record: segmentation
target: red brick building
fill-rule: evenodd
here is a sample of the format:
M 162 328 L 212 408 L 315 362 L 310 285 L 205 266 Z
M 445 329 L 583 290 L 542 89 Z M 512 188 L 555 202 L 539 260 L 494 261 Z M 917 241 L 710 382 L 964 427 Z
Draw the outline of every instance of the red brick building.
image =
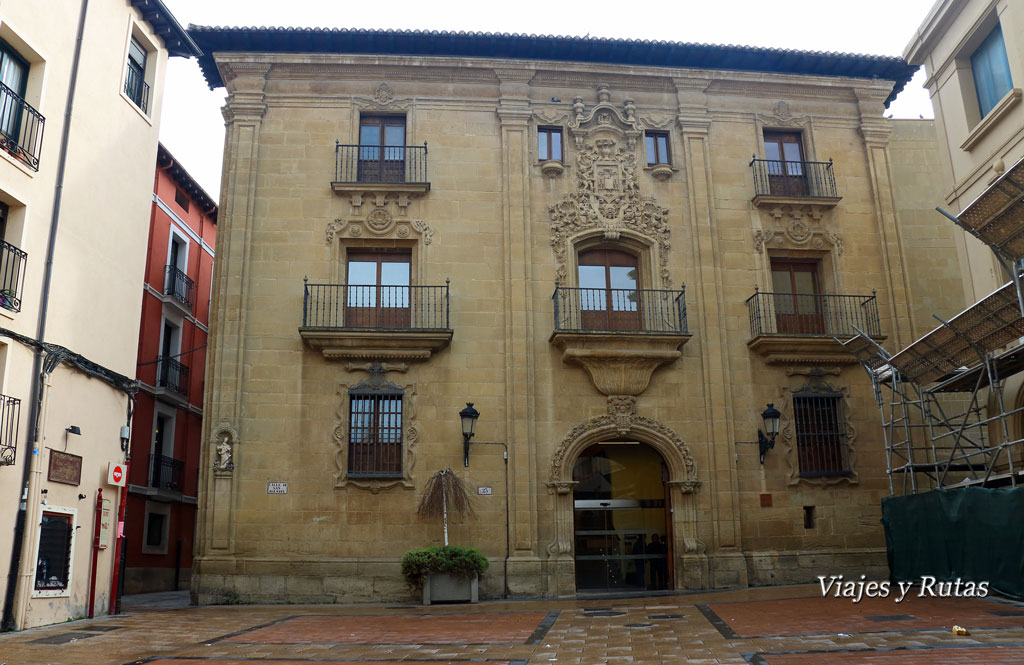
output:
M 202 415 L 203 386 L 218 205 L 161 144 L 157 158 L 140 329 L 137 376 L 141 384 L 134 413 L 126 517 L 126 541 L 124 594 L 188 588 L 191 575 Z

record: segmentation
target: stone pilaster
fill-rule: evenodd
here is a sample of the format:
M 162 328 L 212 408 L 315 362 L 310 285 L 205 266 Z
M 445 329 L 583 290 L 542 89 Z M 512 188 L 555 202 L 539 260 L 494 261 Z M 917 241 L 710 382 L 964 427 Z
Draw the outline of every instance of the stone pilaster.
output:
M 232 548 L 230 513 L 239 484 L 232 485 L 230 474 L 212 472 L 215 451 L 213 446 L 215 429 L 239 430 L 245 362 L 244 335 L 247 304 L 249 264 L 261 126 L 266 107 L 263 91 L 269 64 L 233 64 L 224 75 L 229 95 L 223 111 L 226 128 L 226 145 L 218 229 L 218 260 L 215 264 L 208 344 L 208 365 L 203 440 L 206 447 L 202 455 L 200 485 L 202 489 L 199 521 L 207 530 L 206 537 L 199 540 L 210 548 L 199 555 Z M 234 460 L 244 459 L 244 450 L 238 445 L 246 436 L 243 430 L 233 441 Z
M 714 546 L 716 550 L 739 550 L 741 545 L 736 466 L 730 443 L 734 440 L 728 358 L 727 313 L 722 297 L 725 292 L 722 274 L 720 240 L 715 230 L 715 211 L 709 139 L 711 120 L 706 108 L 695 104 L 705 100 L 704 92 L 708 81 L 675 80 L 680 102 L 677 120 L 680 129 L 683 155 L 687 168 L 687 194 L 693 238 L 694 276 L 699 287 L 693 290 L 701 316 L 698 320 L 703 348 L 701 354 L 705 384 L 703 409 L 708 444 L 709 480 L 709 494 L 714 522 Z
M 864 139 L 880 245 L 880 253 L 886 285 L 889 314 L 893 323 L 892 338 L 892 348 L 899 349 L 916 338 L 909 306 L 910 286 L 905 270 L 904 250 L 898 222 L 892 184 L 891 165 L 888 148 L 892 129 L 889 121 L 883 117 L 884 100 L 888 93 L 888 87 L 855 88 L 861 115 L 860 132 Z
M 530 81 L 536 72 L 526 69 L 500 69 L 495 72 L 500 81 L 497 114 L 499 119 L 502 153 L 504 294 L 506 430 L 511 459 L 509 463 L 510 479 L 512 548 L 514 557 L 537 557 L 537 532 L 535 463 L 535 410 L 533 392 L 522 387 L 532 385 L 534 361 L 532 351 L 534 307 L 529 286 L 529 269 L 532 264 L 530 233 L 529 121 L 532 115 L 529 99 Z

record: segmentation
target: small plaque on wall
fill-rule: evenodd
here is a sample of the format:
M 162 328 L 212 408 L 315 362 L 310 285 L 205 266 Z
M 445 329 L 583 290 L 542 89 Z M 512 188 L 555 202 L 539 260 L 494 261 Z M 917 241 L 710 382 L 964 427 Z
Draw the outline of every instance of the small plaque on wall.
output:
M 77 455 L 62 452 L 50 449 L 48 476 L 48 480 L 61 483 L 73 485 L 80 485 L 82 469 L 82 457 Z

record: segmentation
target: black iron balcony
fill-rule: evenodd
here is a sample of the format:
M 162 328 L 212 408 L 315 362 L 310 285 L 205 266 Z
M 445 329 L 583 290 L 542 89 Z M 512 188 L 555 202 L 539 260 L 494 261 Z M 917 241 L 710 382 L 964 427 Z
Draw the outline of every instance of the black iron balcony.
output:
M 755 189 L 755 197 L 794 197 L 808 199 L 839 199 L 831 159 L 827 162 L 820 162 L 768 160 L 754 158 L 750 163 L 753 170 Z
M 336 142 L 336 167 L 334 185 L 341 185 L 354 183 L 380 185 L 408 185 L 424 192 L 430 188 L 427 171 L 427 144 L 414 146 L 342 145 Z
M 0 148 L 27 165 L 34 170 L 38 170 L 40 152 L 45 121 L 43 116 L 10 88 L 0 82 Z
M 6 395 L 0 395 L 0 466 L 13 465 L 15 461 L 20 422 L 20 400 Z
M 756 291 L 746 302 L 748 309 L 752 338 L 767 336 L 846 338 L 856 335 L 855 327 L 876 338 L 882 338 L 876 296 L 806 294 L 763 292 Z
M 190 368 L 174 359 L 166 357 L 159 357 L 157 367 L 157 387 L 162 388 L 187 398 L 189 384 Z
M 0 241 L 0 307 L 16 312 L 21 310 L 21 300 L 27 261 L 27 253 L 4 241 Z
M 144 113 L 148 113 L 148 107 L 150 91 L 150 86 L 144 79 L 144 73 L 134 68 L 128 67 L 125 83 L 125 93 Z
M 194 281 L 188 277 L 185 273 L 172 264 L 165 266 L 165 284 L 163 294 L 170 296 L 183 305 L 186 309 L 191 310 L 194 300 Z
M 327 284 L 314 284 L 306 283 L 304 291 L 304 311 L 302 328 L 307 329 L 375 329 L 398 330 L 449 330 L 449 287 L 447 283 L 442 286 L 390 286 Z
M 449 318 L 449 284 L 442 286 L 391 286 L 306 283 L 304 287 L 303 317 L 300 335 L 310 347 L 321 351 L 326 359 L 365 358 L 369 351 L 378 359 L 426 360 L 449 344 L 453 334 Z
M 150 487 L 178 492 L 183 492 L 184 462 L 180 460 L 161 455 L 151 455 Z
M 687 335 L 687 316 L 685 298 L 685 286 L 680 290 L 576 288 L 557 286 L 553 295 L 554 305 L 554 331 L 655 333 Z

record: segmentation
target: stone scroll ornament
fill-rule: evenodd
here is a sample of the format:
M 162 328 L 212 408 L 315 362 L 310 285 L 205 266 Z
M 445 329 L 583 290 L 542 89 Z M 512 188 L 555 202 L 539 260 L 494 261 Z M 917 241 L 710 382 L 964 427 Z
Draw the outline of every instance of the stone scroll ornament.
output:
M 638 137 L 642 132 L 636 118 L 636 106 L 628 99 L 624 113 L 608 102 L 607 89 L 601 88 L 600 101 L 588 114 L 581 99 L 577 98 L 574 104 L 575 118 L 569 124 L 576 148 L 576 189 L 548 208 L 551 222 L 551 245 L 555 254 L 557 266 L 556 280 L 566 284 L 569 253 L 574 239 L 586 231 L 601 231 L 607 240 L 618 240 L 624 232 L 639 236 L 657 248 L 658 271 L 665 288 L 671 288 L 668 260 L 670 245 L 669 210 L 659 205 L 655 198 L 641 196 L 638 173 Z

